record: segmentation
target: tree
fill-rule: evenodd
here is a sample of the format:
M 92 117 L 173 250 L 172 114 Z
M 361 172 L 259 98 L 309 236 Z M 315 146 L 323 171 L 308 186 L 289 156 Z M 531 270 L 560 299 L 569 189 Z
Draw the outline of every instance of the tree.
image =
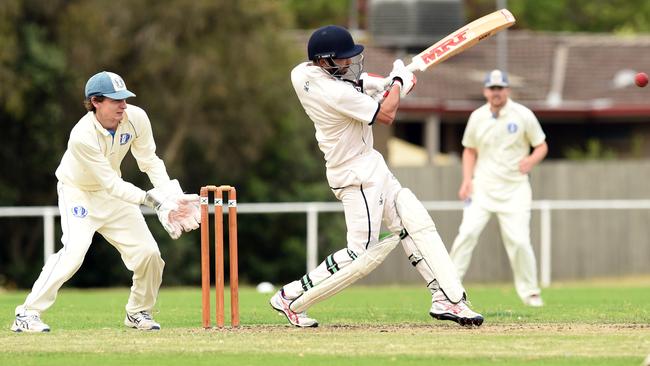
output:
M 52 43 L 56 36 L 53 28 L 60 16 L 53 9 L 60 5 L 61 1 L 52 1 L 42 6 L 16 0 L 0 1 L 0 66 L 0 119 L 2 123 L 2 133 L 0 137 L 0 205 L 50 205 L 56 203 L 56 190 L 53 174 L 65 144 L 65 137 L 67 133 L 60 123 L 65 110 L 64 104 L 67 87 L 65 76 L 66 61 L 64 53 Z M 0 255 L 0 278 L 19 273 L 33 272 L 33 257 L 38 257 L 42 251 L 42 242 L 34 227 L 38 220 L 2 220 L 3 243 Z
M 650 32 L 650 2 L 645 0 L 510 0 L 506 2 L 509 9 L 517 19 L 515 28 L 545 31 L 594 32 L 635 33 Z M 473 19 L 494 10 L 496 5 L 496 0 L 468 0 L 465 5 L 468 10 L 468 17 Z
M 240 202 L 325 200 L 332 199 L 324 177 L 322 158 L 313 138 L 313 127 L 301 109 L 289 82 L 289 71 L 302 57 L 302 46 L 283 31 L 292 27 L 290 16 L 278 1 L 180 0 L 162 2 L 153 0 L 65 1 L 6 0 L 0 3 L 0 76 L 0 117 L 4 123 L 0 155 L 3 161 L 0 179 L 0 205 L 50 205 L 56 203 L 56 179 L 53 174 L 65 148 L 65 142 L 71 128 L 85 112 L 81 104 L 84 85 L 89 76 L 103 69 L 119 73 L 138 96 L 128 102 L 144 107 L 152 121 L 160 156 L 165 160 L 171 176 L 179 179 L 186 191 L 195 192 L 204 184 L 234 184 L 238 189 Z M 243 280 L 285 280 L 296 276 L 304 270 L 304 220 L 292 220 L 272 215 L 253 219 L 240 227 L 240 265 Z M 23 286 L 30 285 L 39 269 L 42 237 L 34 222 L 0 222 L 7 244 L 0 249 L 0 274 Z M 149 222 L 167 260 L 166 283 L 182 283 L 199 273 L 198 237 L 188 234 L 172 244 L 157 223 Z M 129 277 L 112 249 L 98 239 L 85 263 L 105 271 L 90 271 L 75 277 L 76 284 L 93 285 L 128 282 Z M 123 169 L 125 179 L 145 189 L 151 186 L 146 176 L 137 171 L 133 159 L 127 157 Z M 285 268 L 272 260 L 282 256 L 294 258 L 293 265 Z M 110 269 L 106 268 L 106 256 L 115 256 Z
M 347 26 L 347 20 L 348 12 L 351 0 L 312 0 L 308 1 L 300 0 L 284 0 L 285 6 L 289 14 L 292 14 L 297 27 L 301 29 L 315 29 L 328 24 L 335 24 L 343 26 Z

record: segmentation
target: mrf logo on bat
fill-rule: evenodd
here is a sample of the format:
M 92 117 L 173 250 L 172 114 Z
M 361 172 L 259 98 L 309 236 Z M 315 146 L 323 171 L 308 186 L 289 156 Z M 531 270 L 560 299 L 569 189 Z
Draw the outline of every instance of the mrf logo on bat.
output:
M 454 48 L 458 46 L 467 40 L 467 35 L 468 29 L 463 29 L 454 35 L 449 39 L 437 47 L 435 47 L 429 51 L 421 57 L 426 64 L 430 63 L 443 56 L 447 53 Z

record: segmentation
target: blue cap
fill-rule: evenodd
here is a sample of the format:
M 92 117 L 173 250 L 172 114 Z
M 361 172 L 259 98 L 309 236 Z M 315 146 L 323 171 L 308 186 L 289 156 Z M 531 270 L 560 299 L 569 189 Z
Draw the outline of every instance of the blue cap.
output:
M 484 85 L 487 88 L 495 86 L 504 87 L 508 87 L 509 85 L 507 74 L 497 69 L 491 71 L 486 75 Z
M 127 98 L 137 96 L 129 90 L 127 90 L 126 85 L 122 78 L 118 75 L 112 72 L 102 71 L 92 76 L 87 82 L 85 88 L 85 92 L 86 100 L 93 96 L 103 96 L 117 100 L 122 100 Z

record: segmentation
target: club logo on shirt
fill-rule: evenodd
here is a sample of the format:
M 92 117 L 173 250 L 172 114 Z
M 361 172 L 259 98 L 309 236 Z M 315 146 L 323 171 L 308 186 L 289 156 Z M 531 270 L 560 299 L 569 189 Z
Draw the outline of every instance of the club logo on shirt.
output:
M 306 91 L 304 92 L 309 92 L 309 81 L 306 81 L 303 87 L 303 89 Z
M 131 139 L 132 135 L 129 133 L 124 133 L 120 135 L 120 137 L 119 141 L 120 145 L 124 145 Z
M 71 209 L 73 216 L 80 218 L 84 218 L 87 216 L 88 212 L 88 211 L 85 207 L 81 206 L 76 206 Z
M 518 128 L 516 123 L 512 122 L 511 122 L 507 124 L 507 131 L 512 134 L 516 132 Z

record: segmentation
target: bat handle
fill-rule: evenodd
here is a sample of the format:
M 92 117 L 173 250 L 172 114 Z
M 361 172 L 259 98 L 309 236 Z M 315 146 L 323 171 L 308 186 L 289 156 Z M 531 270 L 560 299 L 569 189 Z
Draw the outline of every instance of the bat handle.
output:
M 412 72 L 418 71 L 422 71 L 421 70 L 418 65 L 414 62 L 412 62 L 407 65 L 406 66 L 407 69 Z
M 410 72 L 420 71 L 420 69 L 415 62 L 412 62 L 405 66 Z M 388 77 L 384 79 L 384 89 L 385 89 L 392 83 L 392 79 Z

